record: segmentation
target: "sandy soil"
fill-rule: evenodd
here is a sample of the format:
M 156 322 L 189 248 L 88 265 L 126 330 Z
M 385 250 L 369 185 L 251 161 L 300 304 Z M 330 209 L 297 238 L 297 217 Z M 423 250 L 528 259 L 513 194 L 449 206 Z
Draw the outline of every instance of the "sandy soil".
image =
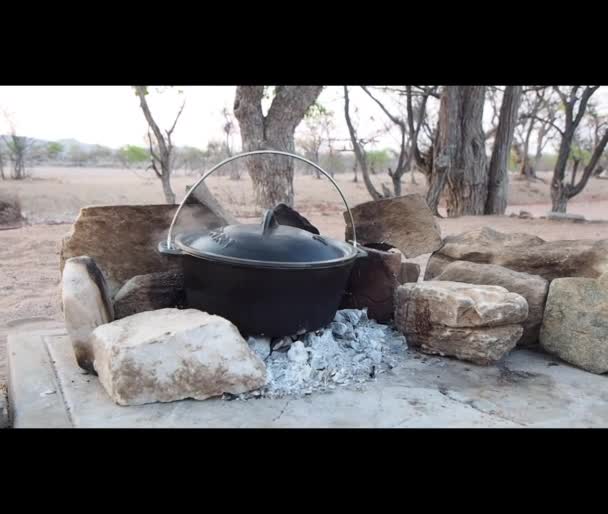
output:
M 80 208 L 89 205 L 165 203 L 159 181 L 140 172 L 81 168 L 40 168 L 33 171 L 32 177 L 20 182 L 0 182 L 0 190 L 18 194 L 25 215 L 31 225 L 11 230 L 0 230 L 0 384 L 5 378 L 5 353 L 3 335 L 7 325 L 24 318 L 40 318 L 61 319 L 59 296 L 59 248 L 62 237 L 67 233 Z M 505 216 L 486 216 L 439 220 L 443 235 L 458 233 L 486 225 L 504 232 L 529 232 L 548 240 L 565 239 L 608 239 L 608 223 L 582 223 L 561 222 L 539 219 L 522 219 Z M 297 176 L 295 182 L 296 208 L 324 233 L 341 239 L 344 233 L 343 208 L 339 197 L 329 182 L 309 176 Z M 546 183 L 511 180 L 509 213 L 525 210 L 536 216 L 544 216 L 550 208 L 549 174 L 540 174 Z M 251 183 L 248 178 L 236 181 L 214 176 L 209 179 L 209 187 L 236 216 L 244 219 L 253 216 Z M 592 220 L 608 219 L 608 180 L 592 179 L 586 190 L 569 204 L 569 212 L 583 215 Z M 353 183 L 351 174 L 336 176 L 337 181 L 351 205 L 367 201 L 369 196 L 362 182 Z M 174 188 L 180 200 L 186 187 L 196 180 L 181 173 L 173 179 Z M 417 176 L 418 185 L 412 185 L 408 176 L 403 192 L 425 192 L 424 177 Z

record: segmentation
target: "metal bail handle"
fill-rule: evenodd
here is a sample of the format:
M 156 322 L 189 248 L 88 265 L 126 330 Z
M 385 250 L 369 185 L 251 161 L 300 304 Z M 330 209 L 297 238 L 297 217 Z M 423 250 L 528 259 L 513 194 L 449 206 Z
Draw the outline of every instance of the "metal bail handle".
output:
M 258 150 L 239 154 L 228 158 L 217 164 L 204 174 L 188 191 L 176 211 L 168 231 L 167 238 L 167 249 L 173 250 L 172 236 L 173 230 L 178 217 L 183 207 L 190 196 L 199 185 L 209 176 L 221 167 L 230 162 L 243 157 L 257 155 L 281 155 L 305 162 L 313 167 L 329 179 L 338 192 L 347 210 L 352 228 L 353 234 L 352 245 L 357 248 L 356 230 L 353 216 L 345 197 L 335 180 L 324 170 L 320 166 L 309 160 L 298 155 L 287 152 L 275 150 Z

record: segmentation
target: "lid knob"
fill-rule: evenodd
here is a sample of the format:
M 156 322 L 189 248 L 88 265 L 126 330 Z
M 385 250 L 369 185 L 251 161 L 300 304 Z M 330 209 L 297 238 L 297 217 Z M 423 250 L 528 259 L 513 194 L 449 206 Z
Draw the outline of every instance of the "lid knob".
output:
M 272 229 L 276 228 L 279 225 L 274 215 L 274 209 L 267 209 L 264 213 L 262 223 L 263 228 L 262 233 L 264 235 L 268 235 Z

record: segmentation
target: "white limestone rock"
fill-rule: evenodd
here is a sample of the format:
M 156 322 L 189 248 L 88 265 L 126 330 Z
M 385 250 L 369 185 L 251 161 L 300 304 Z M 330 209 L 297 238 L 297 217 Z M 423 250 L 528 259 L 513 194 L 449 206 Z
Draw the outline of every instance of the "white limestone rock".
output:
M 142 312 L 99 327 L 90 336 L 95 357 L 94 366 L 99 376 L 100 381 L 112 400 L 121 405 L 137 405 L 155 402 L 169 402 L 189 398 L 201 400 L 227 393 L 238 394 L 254 390 L 264 386 L 266 379 L 266 367 L 260 358 L 252 351 L 235 326 L 226 319 L 193 309 L 182 310 L 169 308 L 155 311 Z
M 76 359 L 79 366 L 89 372 L 94 373 L 93 364 L 94 358 L 89 338 L 95 327 L 114 321 L 114 313 L 106 281 L 101 271 L 93 259 L 87 256 L 79 256 L 67 260 L 62 274 L 62 306 L 64 314 L 66 328 L 74 349 Z
M 528 305 L 526 299 L 521 295 L 510 292 L 505 288 L 500 286 L 469 284 L 458 282 L 433 280 L 417 283 L 410 283 L 400 286 L 397 291 L 397 310 L 407 317 L 409 322 L 419 324 L 424 323 L 458 328 L 488 326 L 498 326 L 524 322 L 528 316 Z M 403 309 L 408 306 L 412 308 Z

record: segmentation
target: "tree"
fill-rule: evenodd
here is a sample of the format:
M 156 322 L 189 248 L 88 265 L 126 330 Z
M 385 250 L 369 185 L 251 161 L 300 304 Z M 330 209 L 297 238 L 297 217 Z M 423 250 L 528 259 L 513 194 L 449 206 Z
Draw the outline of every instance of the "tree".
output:
M 377 191 L 369 175 L 369 166 L 368 155 L 365 149 L 365 145 L 373 141 L 373 137 L 368 139 L 359 138 L 351 117 L 350 110 L 350 98 L 348 86 L 344 86 L 344 109 L 345 119 L 349 133 L 356 163 L 354 170 L 355 172 L 355 183 L 357 166 L 361 171 L 365 185 L 369 193 L 373 200 L 379 200 L 385 197 L 383 194 Z
M 447 186 L 447 212 L 450 217 L 465 215 L 480 215 L 486 213 L 504 213 L 508 184 L 507 167 L 521 90 L 520 86 L 509 86 L 505 88 L 494 136 L 494 143 L 489 168 L 486 155 L 485 140 L 482 123 L 485 95 L 485 86 L 445 86 L 442 91 L 436 140 L 433 145 L 433 158 L 431 179 L 427 196 L 427 202 L 432 210 L 437 214 L 439 199 L 444 186 Z
M 77 144 L 70 145 L 68 152 L 68 159 L 73 165 L 78 166 L 83 166 L 89 157 L 89 153 L 83 148 Z
M 232 137 L 236 131 L 236 125 L 233 113 L 228 108 L 224 107 L 222 110 L 222 114 L 224 121 L 222 128 L 225 135 L 225 142 L 224 142 L 226 157 L 231 157 L 233 153 Z M 241 171 L 240 163 L 231 162 L 229 163 L 230 173 L 230 178 L 233 180 L 240 180 L 241 176 Z
M 361 87 L 380 108 L 388 118 L 399 130 L 399 151 L 395 152 L 397 161 L 394 171 L 389 168 L 388 173 L 393 183 L 394 196 L 401 196 L 401 177 L 408 171 L 412 172 L 412 183 L 415 183 L 412 164 L 422 164 L 423 160 L 420 151 L 418 142 L 423 124 L 427 114 L 427 103 L 430 97 L 436 95 L 436 86 L 423 86 L 415 87 L 411 86 L 389 87 L 380 88 L 386 93 L 396 93 L 398 97 L 406 98 L 405 116 L 390 110 L 379 98 L 371 93 L 370 88 L 363 86 Z M 414 96 L 419 100 L 414 104 Z
M 554 125 L 560 136 L 560 141 L 556 163 L 553 172 L 551 184 L 552 212 L 566 212 L 568 200 L 581 192 L 588 182 L 605 148 L 608 129 L 599 141 L 588 164 L 585 169 L 578 183 L 567 184 L 565 177 L 567 165 L 576 132 L 585 114 L 589 101 L 599 86 L 572 86 L 568 87 L 554 86 L 554 90 L 558 94 L 562 104 L 563 112 L 562 126 Z
M 488 171 L 488 193 L 484 210 L 484 214 L 504 214 L 507 206 L 508 184 L 508 164 L 514 129 L 516 124 L 520 97 L 522 90 L 522 86 L 506 86 L 503 96 L 496 130 L 494 138 L 494 143 Z
M 89 158 L 97 164 L 105 162 L 111 161 L 113 157 L 113 153 L 112 149 L 101 145 L 95 145 L 89 153 Z
M 514 135 L 515 142 L 513 148 L 517 157 L 517 162 L 520 167 L 520 175 L 525 176 L 529 179 L 536 178 L 536 174 L 545 146 L 551 139 L 554 132 L 553 125 L 557 115 L 559 104 L 552 94 L 552 88 L 544 86 L 532 86 L 523 90 L 519 120 Z M 533 162 L 530 157 L 530 149 L 531 137 L 536 131 L 536 149 Z
M 313 105 L 321 92 L 323 86 L 276 86 L 271 104 L 265 116 L 261 104 L 264 97 L 264 86 L 237 86 L 234 105 L 234 113 L 239 123 L 243 150 L 248 151 L 270 149 L 294 152 L 295 147 L 294 136 L 295 130 L 304 117 L 309 108 Z M 293 207 L 294 197 L 293 183 L 294 165 L 292 158 L 278 155 L 263 155 L 247 158 L 247 165 L 253 184 L 256 206 L 263 208 L 270 208 L 281 202 Z
M 150 153 L 145 148 L 133 145 L 124 145 L 118 152 L 118 158 L 126 167 L 135 166 L 149 161 L 151 157 Z
M 608 115 L 601 115 L 598 113 L 597 106 L 590 102 L 586 118 L 588 129 L 591 135 L 587 148 L 590 152 L 594 148 L 598 147 L 601 139 L 602 131 L 608 128 Z M 600 157 L 600 161 L 593 172 L 593 176 L 598 176 L 605 170 L 605 160 L 603 163 Z
M 487 160 L 485 150 L 485 142 L 482 121 L 485 93 L 485 86 L 445 86 L 441 100 L 439 124 L 439 133 L 434 161 L 436 172 L 436 182 L 430 185 L 426 201 L 430 200 L 429 205 L 436 213 L 440 194 L 445 184 L 448 188 L 447 209 L 449 217 L 471 214 L 476 215 L 483 215 L 487 196 Z
M 458 91 L 446 85 L 441 93 L 439 115 L 435 137 L 432 146 L 432 163 L 429 167 L 427 176 L 428 186 L 426 198 L 427 204 L 435 215 L 439 215 L 438 211 L 439 201 L 446 182 L 448 173 L 456 158 L 455 144 L 452 142 L 456 140 L 458 117 Z
M 493 139 L 497 131 L 500 115 L 501 99 L 503 95 L 503 92 L 501 88 L 497 86 L 486 86 L 486 102 L 490 107 L 491 111 L 490 128 L 485 133 L 485 137 L 486 141 Z
M 397 154 L 397 162 L 394 171 L 388 168 L 388 173 L 393 183 L 394 196 L 401 196 L 401 178 L 405 172 L 409 167 L 411 160 L 411 152 L 408 152 L 407 145 L 407 125 L 403 117 L 389 111 L 385 104 L 370 92 L 369 88 L 362 86 L 362 88 L 367 94 L 381 109 L 393 124 L 399 129 L 400 135 L 399 142 L 400 140 L 399 151 Z M 374 169 L 373 164 L 371 169 Z
M 141 109 L 148 124 L 148 137 L 149 149 L 152 161 L 150 167 L 161 181 L 166 202 L 174 205 L 176 198 L 171 186 L 170 180 L 172 171 L 173 145 L 171 138 L 185 105 L 183 101 L 171 127 L 163 133 L 154 119 L 148 105 L 146 98 L 148 93 L 147 86 L 134 86 L 136 94 L 139 97 Z
M 302 149 L 305 157 L 314 162 L 320 165 L 321 155 L 320 150 L 326 140 L 331 153 L 333 153 L 331 138 L 330 134 L 331 120 L 333 114 L 318 103 L 314 103 L 309 109 L 304 117 L 304 135 L 300 137 L 298 142 Z M 310 170 L 316 174 L 317 179 L 321 179 L 321 174 L 316 170 Z
M 34 140 L 26 137 L 17 135 L 16 124 L 11 116 L 5 111 L 5 117 L 9 126 L 10 132 L 8 136 L 3 136 L 4 145 L 13 168 L 12 173 L 12 178 L 16 180 L 24 179 L 26 175 L 26 162 L 29 156 L 29 153 L 34 144 Z
M 321 129 L 328 148 L 328 152 L 326 156 L 326 160 L 325 167 L 333 178 L 335 173 L 343 169 L 343 162 L 339 153 L 337 153 L 334 145 L 338 140 L 332 135 L 335 129 L 335 126 L 333 120 L 333 112 L 328 111 L 328 115 L 323 117 L 321 121 Z
M 317 102 L 312 105 L 305 115 L 303 126 L 304 130 L 298 142 L 305 156 L 317 164 L 321 164 L 321 149 L 325 143 L 328 149 L 327 161 L 329 165 L 327 170 L 333 178 L 334 174 L 334 168 L 337 161 L 335 154 L 334 143 L 338 140 L 331 134 L 335 128 L 333 121 L 334 112 L 328 110 L 322 105 Z M 315 174 L 317 179 L 321 179 L 321 173 L 317 170 L 312 170 L 307 165 L 306 172 Z
M 29 149 L 30 149 L 33 143 L 29 138 L 17 135 L 13 133 L 7 137 L 4 137 L 5 144 L 8 154 L 13 166 L 12 178 L 16 180 L 21 180 L 25 178 L 26 174 L 26 161 Z
M 181 155 L 181 159 L 185 168 L 187 172 L 192 172 L 198 170 L 200 170 L 206 166 L 207 160 L 207 154 L 202 150 L 198 148 L 194 147 L 187 146 L 180 149 L 179 152 Z
M 62 144 L 58 142 L 51 142 L 47 144 L 46 151 L 47 158 L 51 160 L 57 159 L 62 152 L 63 152 L 64 148 Z

